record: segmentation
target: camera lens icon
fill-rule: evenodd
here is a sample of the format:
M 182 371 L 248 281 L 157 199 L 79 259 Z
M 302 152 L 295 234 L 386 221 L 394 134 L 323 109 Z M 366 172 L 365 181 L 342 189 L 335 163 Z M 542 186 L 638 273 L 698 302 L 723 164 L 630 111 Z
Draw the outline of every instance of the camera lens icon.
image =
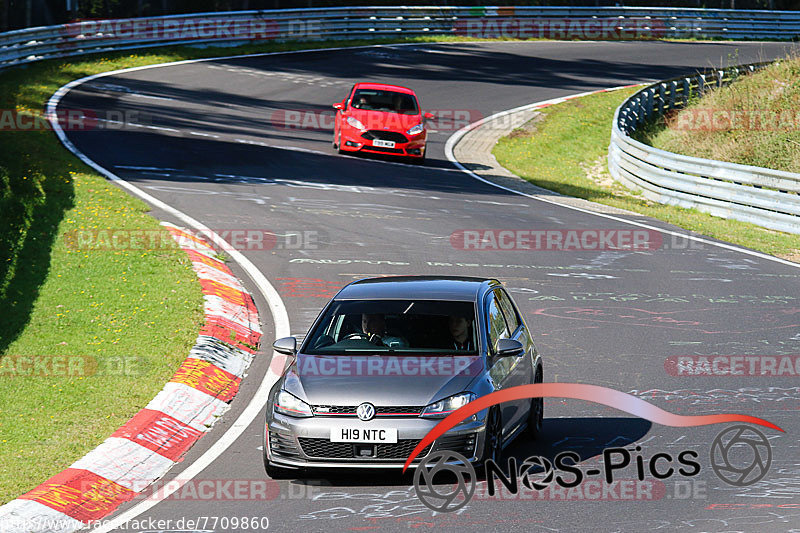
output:
M 721 480 L 729 485 L 742 487 L 751 485 L 764 478 L 768 471 L 772 460 L 772 451 L 770 443 L 763 433 L 747 425 L 738 425 L 726 429 L 719 433 L 712 443 L 710 454 L 712 469 Z
M 476 473 L 472 464 L 462 455 L 452 451 L 442 450 L 431 454 L 420 463 L 415 471 L 413 481 L 417 496 L 425 506 L 434 511 L 444 513 L 455 511 L 465 506 L 474 496 L 476 488 Z M 450 479 L 437 485 L 434 480 L 438 474 L 442 478 L 456 478 L 453 484 Z

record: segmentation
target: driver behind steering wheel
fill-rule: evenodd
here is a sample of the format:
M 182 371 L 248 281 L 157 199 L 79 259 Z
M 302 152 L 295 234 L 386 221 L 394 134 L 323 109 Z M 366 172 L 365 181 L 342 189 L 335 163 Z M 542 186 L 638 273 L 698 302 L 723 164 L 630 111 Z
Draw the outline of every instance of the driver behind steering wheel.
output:
M 362 330 L 368 337 L 369 341 L 379 346 L 385 346 L 391 348 L 405 348 L 409 346 L 408 341 L 400 336 L 395 336 L 387 334 L 385 318 L 383 314 L 362 314 Z

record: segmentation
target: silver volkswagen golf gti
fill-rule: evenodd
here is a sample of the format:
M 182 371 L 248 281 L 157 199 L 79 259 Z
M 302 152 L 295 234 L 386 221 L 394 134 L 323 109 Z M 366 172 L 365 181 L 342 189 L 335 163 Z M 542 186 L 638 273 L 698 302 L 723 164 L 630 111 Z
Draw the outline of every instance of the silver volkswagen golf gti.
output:
M 294 336 L 275 341 L 274 350 L 292 356 L 285 371 L 272 390 L 264 424 L 264 465 L 270 477 L 288 476 L 299 469 L 336 467 L 375 468 L 400 467 L 423 437 L 445 416 L 476 398 L 501 389 L 542 381 L 542 362 L 525 321 L 503 285 L 495 279 L 461 277 L 406 277 L 369 278 L 346 285 L 322 310 L 299 349 Z M 434 450 L 453 450 L 475 462 L 499 458 L 503 447 L 524 431 L 534 439 L 542 429 L 543 403 L 540 398 L 502 403 L 466 419 L 423 450 L 412 466 Z

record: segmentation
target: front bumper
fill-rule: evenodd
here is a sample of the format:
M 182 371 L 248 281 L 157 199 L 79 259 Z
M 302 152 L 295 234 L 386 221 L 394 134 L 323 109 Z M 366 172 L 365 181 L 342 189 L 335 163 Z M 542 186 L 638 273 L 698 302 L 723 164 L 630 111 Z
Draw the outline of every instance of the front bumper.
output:
M 408 142 L 398 142 L 397 140 L 392 148 L 387 147 L 375 146 L 375 139 L 371 138 L 373 135 L 365 135 L 357 130 L 348 127 L 342 131 L 342 135 L 340 149 L 344 151 L 360 152 L 418 158 L 424 157 L 426 142 L 426 135 L 419 135 L 409 139 L 405 136 Z
M 397 418 L 375 419 L 368 422 L 363 422 L 354 417 L 340 418 L 317 416 L 309 418 L 295 418 L 273 413 L 266 426 L 267 438 L 266 454 L 269 462 L 275 466 L 301 468 L 401 468 L 419 441 L 440 421 L 420 418 Z M 455 451 L 475 462 L 484 446 L 485 422 L 482 417 L 475 417 L 458 425 L 426 448 L 412 463 L 412 468 L 433 451 L 445 449 Z M 331 430 L 344 427 L 376 429 L 397 428 L 398 444 L 355 445 L 347 443 L 335 443 L 330 441 Z M 373 448 L 370 455 L 364 456 L 365 448 Z

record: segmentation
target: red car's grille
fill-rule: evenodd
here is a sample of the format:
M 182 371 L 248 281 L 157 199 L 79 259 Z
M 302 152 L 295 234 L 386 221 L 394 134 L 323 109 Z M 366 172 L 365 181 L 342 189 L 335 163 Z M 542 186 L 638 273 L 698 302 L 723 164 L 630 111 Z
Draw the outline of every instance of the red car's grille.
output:
M 390 153 L 397 154 L 402 154 L 404 150 L 400 149 L 383 147 L 369 146 L 365 146 L 364 149 L 371 151 Z
M 397 132 L 378 130 L 368 130 L 362 134 L 362 137 L 368 140 L 378 140 L 391 141 L 397 143 L 407 143 L 408 139 L 402 134 Z

